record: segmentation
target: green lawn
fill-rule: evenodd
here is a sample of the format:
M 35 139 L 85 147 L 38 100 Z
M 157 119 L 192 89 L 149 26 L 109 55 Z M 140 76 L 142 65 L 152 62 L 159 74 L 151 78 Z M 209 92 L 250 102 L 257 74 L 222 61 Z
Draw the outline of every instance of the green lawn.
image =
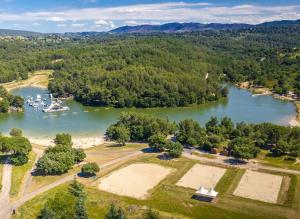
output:
M 22 183 L 26 173 L 31 169 L 33 165 L 36 158 L 36 154 L 32 151 L 29 155 L 29 160 L 27 164 L 20 166 L 13 166 L 12 173 L 12 184 L 11 188 L 10 195 L 12 198 L 18 197 L 21 187 Z
M 136 218 L 145 210 L 144 206 L 149 206 L 159 211 L 167 218 L 170 214 L 179 218 L 194 218 L 217 219 L 221 218 L 228 219 L 243 219 L 294 218 L 297 213 L 299 202 L 299 198 L 290 200 L 292 208 L 287 205 L 271 204 L 256 201 L 233 196 L 232 194 L 245 170 L 237 169 L 228 169 L 223 177 L 219 182 L 215 189 L 221 193 L 216 203 L 207 203 L 198 201 L 191 198 L 195 191 L 191 189 L 176 186 L 175 184 L 196 162 L 184 158 L 168 161 L 164 161 L 160 160 L 155 156 L 145 157 L 133 162 L 149 162 L 158 164 L 173 168 L 173 172 L 150 192 L 151 194 L 149 198 L 145 200 L 139 200 L 132 198 L 119 196 L 98 190 L 97 187 L 88 185 L 86 188 L 88 194 L 87 207 L 90 218 L 102 218 L 108 208 L 111 201 L 115 201 L 124 208 L 131 218 Z M 19 209 L 15 218 L 35 218 L 48 198 L 53 196 L 56 192 L 65 192 L 68 186 L 64 185 L 58 187 L 39 196 L 28 202 Z M 295 190 L 300 192 L 300 184 L 298 179 L 293 187 L 288 191 L 293 197 Z
M 281 168 L 291 169 L 300 171 L 300 163 L 298 163 L 294 161 L 286 160 L 285 158 L 288 156 L 274 157 L 266 155 L 270 152 L 263 150 L 262 150 L 258 156 L 257 160 L 262 164 L 264 165 Z

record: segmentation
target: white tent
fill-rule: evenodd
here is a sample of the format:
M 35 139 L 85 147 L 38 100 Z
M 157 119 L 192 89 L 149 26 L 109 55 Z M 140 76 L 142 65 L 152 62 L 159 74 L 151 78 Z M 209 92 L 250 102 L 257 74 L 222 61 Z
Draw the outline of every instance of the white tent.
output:
M 201 188 L 195 193 L 201 195 L 206 195 L 208 192 L 208 190 L 203 187 L 199 187 Z
M 218 195 L 218 191 L 217 193 L 213 188 L 211 188 L 206 195 L 211 197 L 215 197 Z

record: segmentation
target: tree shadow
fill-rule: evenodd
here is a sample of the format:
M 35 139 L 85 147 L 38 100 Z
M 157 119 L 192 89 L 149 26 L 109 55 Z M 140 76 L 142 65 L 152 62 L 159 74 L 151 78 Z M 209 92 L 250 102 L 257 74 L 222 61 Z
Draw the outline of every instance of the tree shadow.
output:
M 224 162 L 231 165 L 244 165 L 248 163 L 247 161 L 243 160 L 236 159 L 232 158 L 227 158 L 229 159 L 225 159 Z
M 168 160 L 173 160 L 174 158 L 165 153 L 161 154 L 156 157 L 161 160 L 164 160 L 167 161 L 165 160 L 170 161 Z
M 12 155 L 4 154 L 2 155 L 0 155 L 0 164 L 5 164 L 8 162 L 6 162 L 11 156 Z

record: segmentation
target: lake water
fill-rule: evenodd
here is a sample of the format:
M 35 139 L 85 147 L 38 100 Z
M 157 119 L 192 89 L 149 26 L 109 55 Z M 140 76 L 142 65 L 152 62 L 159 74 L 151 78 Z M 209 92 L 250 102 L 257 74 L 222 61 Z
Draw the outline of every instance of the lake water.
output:
M 21 113 L 0 114 L 0 132 L 6 134 L 14 127 L 22 129 L 25 135 L 30 137 L 51 138 L 57 133 L 66 132 L 78 137 L 91 136 L 102 136 L 109 125 L 115 122 L 122 111 L 131 111 L 140 112 L 162 117 L 167 117 L 173 121 L 179 121 L 185 119 L 193 119 L 199 122 L 202 126 L 208 121 L 211 116 L 216 116 L 219 118 L 226 116 L 231 117 L 234 122 L 244 121 L 248 123 L 253 123 L 270 122 L 283 125 L 288 125 L 289 120 L 295 117 L 295 107 L 292 103 L 275 99 L 270 96 L 260 96 L 252 97 L 248 91 L 230 87 L 228 99 L 218 102 L 193 107 L 177 108 L 134 109 L 120 109 L 97 107 L 86 107 L 74 101 L 67 101 L 66 105 L 70 107 L 71 111 L 51 113 L 44 113 L 40 111 L 25 105 L 25 111 Z M 29 87 L 14 90 L 12 93 L 23 96 L 26 100 L 28 96 L 35 96 L 40 93 L 44 97 L 48 97 L 48 91 L 38 88 Z

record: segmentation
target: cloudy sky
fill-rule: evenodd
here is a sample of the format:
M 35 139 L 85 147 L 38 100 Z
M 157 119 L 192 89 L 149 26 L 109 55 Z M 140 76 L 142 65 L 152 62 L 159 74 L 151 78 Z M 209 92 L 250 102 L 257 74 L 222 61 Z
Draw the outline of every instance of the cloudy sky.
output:
M 159 24 L 171 22 L 194 22 L 209 23 L 213 22 L 228 23 L 249 23 L 254 24 L 269 21 L 287 19 L 300 19 L 300 0 L 215 0 L 179 0 L 86 0 L 0 0 L 0 28 L 28 30 L 42 32 L 96 31 L 106 31 L 124 25 L 155 24 Z

